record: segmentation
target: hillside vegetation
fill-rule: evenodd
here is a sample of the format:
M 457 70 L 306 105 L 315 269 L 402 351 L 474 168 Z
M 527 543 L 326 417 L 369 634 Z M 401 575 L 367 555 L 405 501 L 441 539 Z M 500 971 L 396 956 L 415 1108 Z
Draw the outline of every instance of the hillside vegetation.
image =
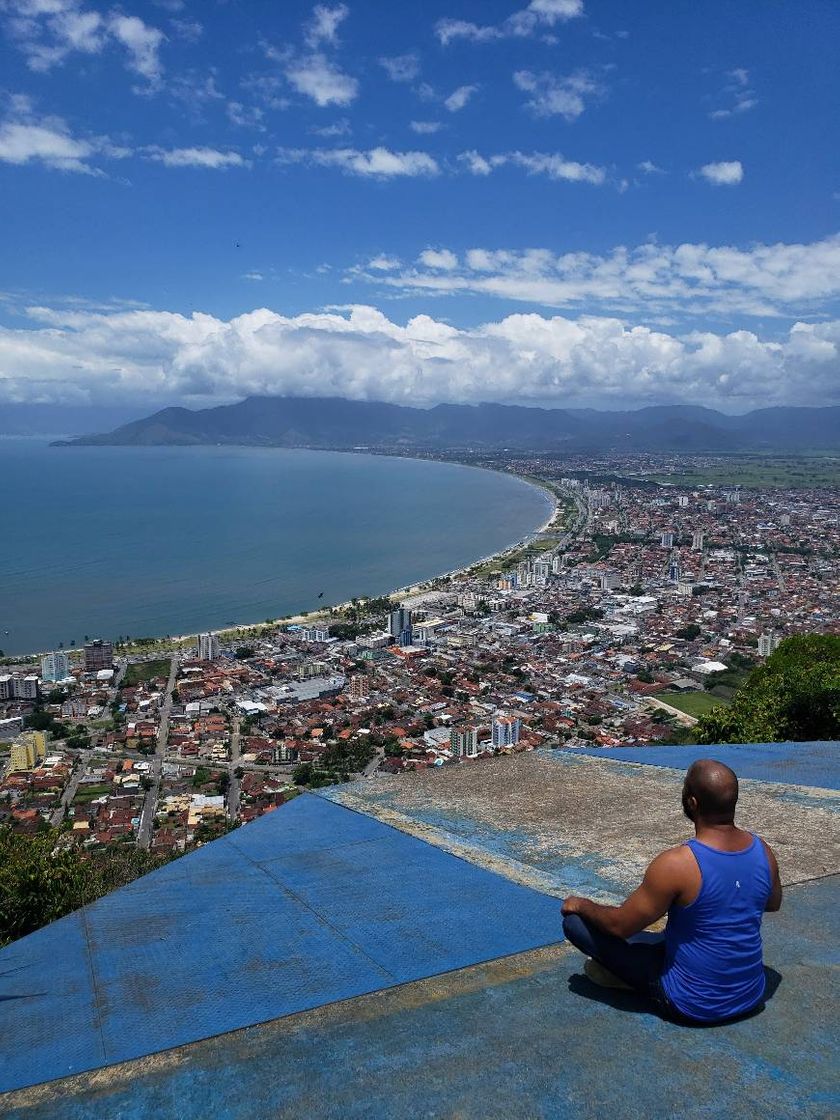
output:
M 717 708 L 702 717 L 694 729 L 698 743 L 840 740 L 840 635 L 803 635 L 786 638 L 771 656 L 753 671 L 743 686 L 735 693 L 730 706 Z

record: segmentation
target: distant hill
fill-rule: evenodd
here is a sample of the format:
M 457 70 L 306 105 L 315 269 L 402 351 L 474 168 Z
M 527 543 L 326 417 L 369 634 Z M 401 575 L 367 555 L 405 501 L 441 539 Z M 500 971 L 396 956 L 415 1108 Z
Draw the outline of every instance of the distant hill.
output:
M 366 447 L 381 449 L 471 449 L 665 451 L 766 451 L 840 450 L 840 407 L 762 409 L 735 417 L 702 407 L 677 405 L 649 407 L 630 411 L 601 411 L 589 409 L 548 409 L 492 404 L 466 405 L 442 404 L 429 409 L 332 398 L 250 397 L 238 403 L 195 411 L 179 407 L 168 408 L 100 435 L 85 436 L 65 442 L 71 445 L 183 445 L 222 444 L 339 449 Z

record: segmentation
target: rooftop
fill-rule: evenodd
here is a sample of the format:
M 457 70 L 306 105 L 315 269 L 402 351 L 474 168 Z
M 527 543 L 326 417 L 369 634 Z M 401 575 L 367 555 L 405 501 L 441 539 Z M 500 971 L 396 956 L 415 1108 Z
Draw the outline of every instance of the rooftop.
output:
M 776 846 L 786 890 L 784 909 L 764 922 L 772 997 L 760 1016 L 714 1029 L 694 1030 L 662 1022 L 631 994 L 597 990 L 582 975 L 580 956 L 562 941 L 558 899 L 571 890 L 614 900 L 635 884 L 648 859 L 686 834 L 678 797 L 683 771 L 699 751 L 690 747 L 538 752 L 392 778 L 383 776 L 306 796 L 0 951 L 0 993 L 7 1042 L 0 1063 L 0 1114 L 16 1118 L 157 1117 L 558 1117 L 825 1117 L 836 1115 L 837 972 L 840 854 L 840 743 L 705 747 L 742 775 L 741 820 Z

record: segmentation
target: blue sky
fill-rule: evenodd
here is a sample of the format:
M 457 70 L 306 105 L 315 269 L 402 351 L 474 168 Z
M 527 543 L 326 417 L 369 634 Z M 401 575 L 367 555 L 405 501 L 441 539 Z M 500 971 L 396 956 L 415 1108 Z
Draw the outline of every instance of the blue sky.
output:
M 339 395 L 410 402 L 501 400 L 544 405 L 618 407 L 684 400 L 736 411 L 772 403 L 840 402 L 840 147 L 838 136 L 840 6 L 833 1 L 660 3 L 600 0 L 306 3 L 253 0 L 127 0 L 123 7 L 89 0 L 0 0 L 0 173 L 4 251 L 0 260 L 0 401 L 207 405 L 253 392 Z

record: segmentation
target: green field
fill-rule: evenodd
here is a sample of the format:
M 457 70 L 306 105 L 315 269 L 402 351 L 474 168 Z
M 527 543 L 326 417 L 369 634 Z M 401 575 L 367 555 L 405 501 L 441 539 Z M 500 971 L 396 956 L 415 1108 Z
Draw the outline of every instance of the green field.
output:
M 122 685 L 132 687 L 141 683 L 145 683 L 157 677 L 168 678 L 172 661 L 168 658 L 161 658 L 129 665 L 123 678 Z
M 726 703 L 726 702 L 701 691 L 684 693 L 670 692 L 657 693 L 653 698 L 662 701 L 692 717 L 697 718 Z
M 678 470 L 671 473 L 658 473 L 647 476 L 650 480 L 677 486 L 695 486 L 708 485 L 719 486 L 736 485 L 755 489 L 778 488 L 816 488 L 840 486 L 840 457 L 814 455 L 781 457 L 749 456 L 710 458 L 700 462 L 687 462 L 685 470 Z

